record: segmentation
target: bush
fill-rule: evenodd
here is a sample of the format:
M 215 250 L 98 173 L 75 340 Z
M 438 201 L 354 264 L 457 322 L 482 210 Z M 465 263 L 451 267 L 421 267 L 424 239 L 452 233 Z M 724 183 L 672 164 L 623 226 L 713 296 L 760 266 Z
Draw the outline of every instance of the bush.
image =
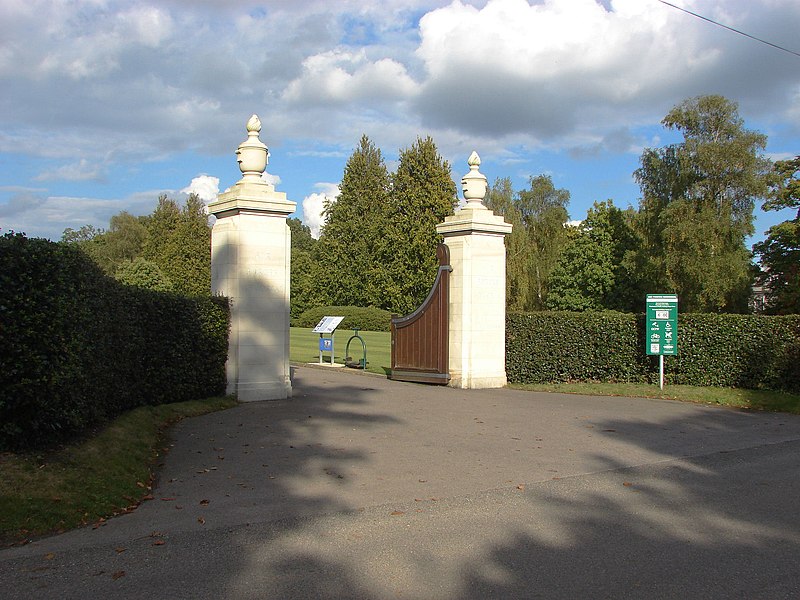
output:
M 105 275 L 88 256 L 75 247 L 12 233 L 0 237 L 0 344 L 3 350 L 0 366 L 0 448 L 37 448 L 62 442 L 92 426 L 134 407 L 217 395 L 224 392 L 229 314 L 227 299 L 206 297 L 190 298 L 124 285 Z
M 324 316 L 345 316 L 338 329 L 352 329 L 356 328 L 366 331 L 390 331 L 391 313 L 385 310 L 373 307 L 366 308 L 351 306 L 324 306 L 306 310 L 296 319 L 292 320 L 292 326 L 314 328 Z
M 507 315 L 506 352 L 507 376 L 511 383 L 542 383 L 588 381 L 623 382 L 654 382 L 658 376 L 658 357 L 645 355 L 645 315 L 604 312 L 567 313 L 562 311 Z M 706 314 L 679 314 L 678 355 L 665 358 L 665 375 L 668 382 L 678 384 L 800 391 L 800 315 L 778 317 L 754 315 Z

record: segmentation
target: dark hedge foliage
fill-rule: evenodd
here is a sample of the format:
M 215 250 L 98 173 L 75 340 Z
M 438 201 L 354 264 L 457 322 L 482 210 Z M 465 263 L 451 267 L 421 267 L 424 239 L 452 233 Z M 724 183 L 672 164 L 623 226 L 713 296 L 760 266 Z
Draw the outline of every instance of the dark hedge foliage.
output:
M 373 307 L 365 308 L 353 306 L 324 306 L 306 310 L 298 318 L 293 320 L 292 326 L 314 328 L 324 316 L 344 316 L 345 318 L 339 326 L 339 330 L 356 328 L 366 331 L 390 331 L 391 313 L 385 310 Z
M 76 247 L 10 233 L 0 237 L 0 442 L 0 448 L 10 449 L 47 447 L 64 441 L 91 427 L 136 406 L 180 401 L 224 393 L 229 312 L 227 299 L 215 297 L 186 297 L 124 285 L 105 275 L 93 261 Z
M 507 315 L 506 352 L 507 376 L 511 383 L 543 383 L 589 381 L 620 382 L 658 382 L 658 357 L 645 354 L 644 315 L 609 312 L 539 312 Z M 709 314 L 679 314 L 679 355 L 665 358 L 665 375 L 667 382 L 677 384 L 800 391 L 800 315 L 777 317 L 756 315 Z

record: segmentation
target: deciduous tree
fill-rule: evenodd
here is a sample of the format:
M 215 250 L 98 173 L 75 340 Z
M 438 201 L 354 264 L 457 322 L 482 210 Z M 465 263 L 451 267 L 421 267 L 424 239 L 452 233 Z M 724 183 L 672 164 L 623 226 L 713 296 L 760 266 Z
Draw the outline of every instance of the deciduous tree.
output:
M 745 245 L 745 238 L 753 232 L 753 210 L 755 199 L 766 197 L 770 164 L 762 154 L 766 144 L 766 135 L 746 129 L 736 104 L 720 96 L 702 96 L 689 99 L 672 109 L 662 122 L 664 126 L 683 135 L 683 141 L 661 148 L 645 150 L 635 175 L 643 193 L 639 214 L 639 227 L 644 243 L 638 261 L 652 291 L 677 292 L 684 311 L 745 311 L 751 282 L 750 254 Z
M 770 227 L 765 240 L 755 245 L 754 250 L 760 257 L 762 271 L 758 280 L 765 286 L 767 293 L 767 311 L 777 314 L 791 314 L 800 313 L 800 155 L 793 160 L 775 162 L 776 181 L 773 187 L 773 194 L 763 205 L 764 210 L 798 209 L 795 217 Z

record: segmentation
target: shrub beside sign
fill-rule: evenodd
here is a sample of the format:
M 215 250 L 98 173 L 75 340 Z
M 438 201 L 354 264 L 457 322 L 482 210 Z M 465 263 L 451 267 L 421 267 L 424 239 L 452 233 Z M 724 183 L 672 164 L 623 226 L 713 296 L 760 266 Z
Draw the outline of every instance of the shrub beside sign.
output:
M 646 342 L 648 355 L 677 355 L 678 351 L 678 299 L 676 295 L 660 294 L 647 295 L 646 302 L 646 325 L 647 331 Z

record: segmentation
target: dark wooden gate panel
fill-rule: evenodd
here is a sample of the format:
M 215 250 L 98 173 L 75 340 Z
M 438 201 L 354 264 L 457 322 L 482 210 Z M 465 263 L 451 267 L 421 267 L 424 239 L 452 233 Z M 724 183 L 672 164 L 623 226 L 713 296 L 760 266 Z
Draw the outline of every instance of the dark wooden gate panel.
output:
M 449 275 L 452 270 L 449 264 L 449 249 L 445 244 L 438 244 L 437 257 L 440 265 L 432 289 L 423 303 L 417 310 L 406 316 L 391 318 L 391 371 L 389 379 L 447 385 L 450 379 L 449 370 Z

